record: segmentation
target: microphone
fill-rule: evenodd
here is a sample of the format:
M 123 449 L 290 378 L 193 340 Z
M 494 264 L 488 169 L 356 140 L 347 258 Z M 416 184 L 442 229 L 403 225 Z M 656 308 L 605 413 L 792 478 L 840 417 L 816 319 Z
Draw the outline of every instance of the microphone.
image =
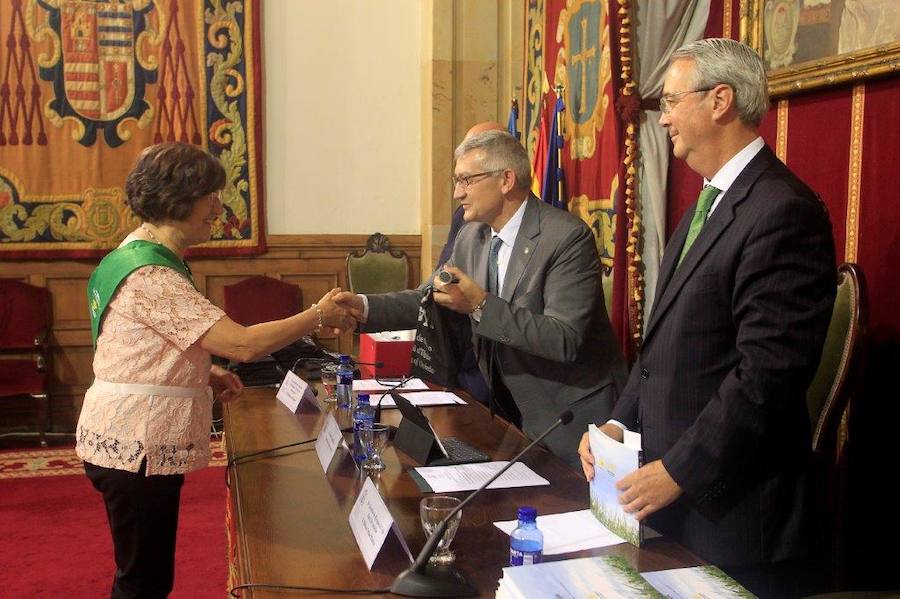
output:
M 371 362 L 362 362 L 355 360 L 351 358 L 351 362 L 356 365 L 364 365 L 373 366 L 377 368 L 383 368 L 385 363 L 381 361 Z
M 522 450 L 494 475 L 480 487 L 471 493 L 441 521 L 427 540 L 412 566 L 401 573 L 391 586 L 390 591 L 395 594 L 412 597 L 444 597 L 477 596 L 479 592 L 471 586 L 459 572 L 452 568 L 436 568 L 428 565 L 428 561 L 444 533 L 450 520 L 467 504 L 518 461 L 531 449 L 560 426 L 570 423 L 574 416 L 572 411 L 568 409 L 561 413 L 556 421 Z M 570 405 L 574 406 L 582 400 L 577 400 Z
M 381 368 L 384 367 L 384 362 L 380 361 L 372 362 L 362 362 L 355 360 L 351 358 L 351 363 L 355 365 L 364 365 L 373 366 L 377 368 Z M 331 357 L 327 358 L 301 358 L 305 361 L 320 362 L 335 363 L 339 363 L 339 360 Z
M 268 355 L 274 360 L 276 370 L 283 376 L 286 376 L 288 371 L 293 372 L 297 364 L 297 361 L 290 368 L 277 357 L 276 352 L 273 352 Z
M 382 409 L 381 405 L 383 400 L 386 395 L 390 394 L 397 389 L 405 384 L 412 377 L 404 376 L 398 382 L 383 392 L 376 403 L 375 406 L 374 422 L 381 422 L 381 413 Z
M 444 284 L 452 284 L 459 283 L 459 278 L 451 273 L 443 270 L 439 272 L 438 277 L 439 281 Z

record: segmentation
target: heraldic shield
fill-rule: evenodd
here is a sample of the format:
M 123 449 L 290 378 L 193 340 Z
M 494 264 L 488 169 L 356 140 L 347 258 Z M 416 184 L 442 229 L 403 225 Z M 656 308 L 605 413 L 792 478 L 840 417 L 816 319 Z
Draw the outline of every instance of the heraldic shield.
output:
M 119 122 L 128 117 L 139 119 L 150 107 L 143 97 L 145 84 L 155 82 L 156 73 L 142 68 L 135 55 L 135 40 L 144 28 L 144 14 L 152 10 L 152 2 L 90 2 L 70 0 L 61 0 L 54 4 L 48 3 L 51 27 L 59 37 L 61 51 L 58 60 L 51 68 L 41 68 L 41 77 L 53 83 L 56 96 L 49 107 L 60 116 L 79 119 L 84 127 L 84 132 L 78 141 L 87 147 L 94 143 L 98 129 L 103 129 L 106 142 L 113 148 L 124 142 L 115 129 Z

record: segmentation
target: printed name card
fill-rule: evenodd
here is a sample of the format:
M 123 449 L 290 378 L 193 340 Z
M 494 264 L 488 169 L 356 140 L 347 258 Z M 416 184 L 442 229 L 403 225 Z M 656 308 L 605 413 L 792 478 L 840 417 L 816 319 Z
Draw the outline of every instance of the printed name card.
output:
M 325 422 L 319 434 L 315 445 L 315 449 L 320 462 L 324 471 L 327 472 L 330 463 L 338 446 L 344 442 L 342 433 L 333 415 L 329 413 L 326 417 Z
M 402 534 L 370 477 L 366 477 L 361 491 L 350 513 L 349 520 L 350 526 L 368 569 L 372 571 L 372 567 L 382 548 L 389 533 L 393 530 L 409 560 L 413 560 L 412 556 Z
M 276 396 L 278 400 L 295 414 L 301 402 L 305 399 L 313 405 L 316 405 L 315 396 L 309 384 L 293 372 L 288 371 L 282 383 Z

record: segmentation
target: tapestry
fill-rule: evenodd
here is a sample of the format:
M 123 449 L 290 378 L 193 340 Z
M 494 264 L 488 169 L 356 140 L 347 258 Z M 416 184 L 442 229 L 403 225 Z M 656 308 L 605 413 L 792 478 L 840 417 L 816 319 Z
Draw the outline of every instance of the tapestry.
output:
M 563 98 L 565 106 L 560 125 L 564 141 L 561 164 L 566 183 L 567 209 L 582 218 L 593 230 L 604 271 L 609 275 L 613 270 L 616 253 L 616 230 L 620 198 L 621 132 L 615 108 L 614 86 L 617 82 L 611 49 L 609 8 L 615 0 L 529 0 L 526 16 L 526 48 L 524 118 L 525 144 L 532 158 L 538 145 L 541 117 L 551 123 L 558 94 Z M 617 281 L 624 281 L 624 274 L 613 273 Z
M 0 259 L 95 258 L 114 248 L 140 222 L 126 206 L 123 185 L 141 149 L 165 141 L 180 141 L 201 146 L 221 161 L 226 173 L 226 186 L 220 195 L 224 210 L 207 243 L 190 251 L 189 255 L 222 256 L 255 254 L 265 252 L 262 147 L 259 0 L 3 0 L 0 4 L 0 216 Z

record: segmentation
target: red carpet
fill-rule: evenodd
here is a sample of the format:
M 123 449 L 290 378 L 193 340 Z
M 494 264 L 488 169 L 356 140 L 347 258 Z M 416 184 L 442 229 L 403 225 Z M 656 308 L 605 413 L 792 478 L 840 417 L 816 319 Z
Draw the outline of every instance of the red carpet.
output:
M 82 472 L 78 474 L 0 479 L 0 596 L 13 598 L 108 597 L 115 569 L 111 540 L 102 499 Z M 187 475 L 182 494 L 176 555 L 175 587 L 171 597 L 185 599 L 224 598 L 227 594 L 227 567 L 224 470 L 220 467 L 209 467 Z

